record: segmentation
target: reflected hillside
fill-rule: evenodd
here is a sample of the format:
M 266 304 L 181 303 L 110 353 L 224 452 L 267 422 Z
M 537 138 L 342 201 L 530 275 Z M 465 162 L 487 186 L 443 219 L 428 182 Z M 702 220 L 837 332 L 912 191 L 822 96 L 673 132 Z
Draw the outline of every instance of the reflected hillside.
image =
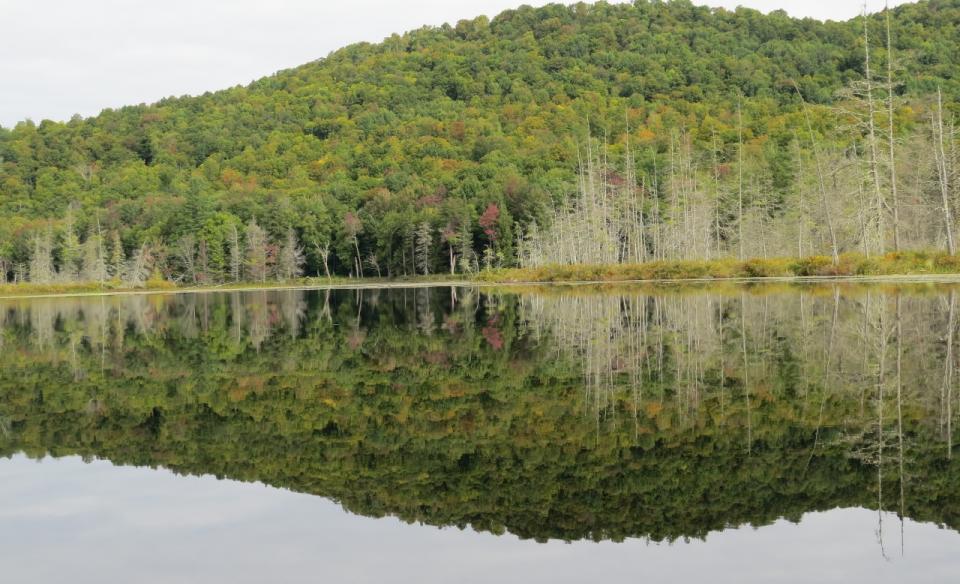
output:
M 960 466 L 954 460 L 959 293 L 951 288 L 828 287 L 758 288 L 536 292 L 521 295 L 448 288 L 372 291 L 275 291 L 12 301 L 0 303 L 0 453 L 62 456 L 70 454 L 267 484 L 334 499 L 354 513 L 515 534 L 525 538 L 674 540 L 743 524 L 760 525 L 834 507 L 866 507 L 955 528 L 960 527 Z

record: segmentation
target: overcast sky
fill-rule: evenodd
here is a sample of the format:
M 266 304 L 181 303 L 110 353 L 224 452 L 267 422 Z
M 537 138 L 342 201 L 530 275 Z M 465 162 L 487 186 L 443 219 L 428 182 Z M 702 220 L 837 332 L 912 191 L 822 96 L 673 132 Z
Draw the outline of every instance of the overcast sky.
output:
M 24 118 L 66 120 L 73 114 L 94 115 L 104 108 L 155 101 L 166 96 L 200 93 L 246 83 L 263 76 L 319 58 L 340 47 L 357 41 L 379 41 L 392 33 L 486 14 L 491 16 L 524 2 L 520 0 L 173 0 L 145 2 L 141 0 L 0 0 L 0 125 L 10 127 Z M 784 9 L 793 15 L 837 20 L 851 18 L 861 11 L 862 0 L 693 0 L 697 3 L 731 8 L 741 4 L 765 11 Z M 867 0 L 871 9 L 882 8 L 884 0 Z M 526 4 L 543 5 L 547 0 L 527 0 Z M 892 0 L 890 4 L 902 4 L 906 0 Z

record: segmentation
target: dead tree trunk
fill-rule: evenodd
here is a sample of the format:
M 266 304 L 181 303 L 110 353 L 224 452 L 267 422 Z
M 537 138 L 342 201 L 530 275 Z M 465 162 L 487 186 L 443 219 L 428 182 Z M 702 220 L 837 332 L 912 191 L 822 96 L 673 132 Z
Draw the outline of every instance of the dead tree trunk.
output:
M 868 133 L 868 144 L 870 151 L 869 165 L 871 181 L 874 187 L 876 214 L 877 246 L 881 254 L 885 248 L 885 229 L 884 210 L 885 204 L 881 190 L 875 121 L 876 112 L 873 96 L 873 82 L 871 69 L 869 35 L 869 21 L 865 10 L 863 16 L 864 27 L 865 61 L 866 96 L 868 107 L 868 117 L 867 121 Z
M 937 100 L 937 109 L 933 125 L 933 129 L 935 144 L 935 158 L 937 159 L 938 177 L 941 193 L 943 218 L 945 225 L 949 255 L 954 255 L 956 251 L 953 230 L 953 220 L 950 206 L 949 179 L 944 143 L 943 110 L 941 89 L 938 85 Z
M 813 150 L 816 165 L 822 210 L 827 224 L 831 241 L 831 247 L 833 263 L 838 265 L 839 261 L 839 254 L 836 233 L 831 212 L 828 206 L 825 178 L 817 142 L 814 135 L 812 122 L 809 113 L 807 104 L 800 91 L 798 86 L 794 83 L 795 90 L 800 98 L 803 108 L 805 119 Z
M 893 73 L 893 55 L 890 12 L 888 4 L 885 8 L 886 16 L 887 56 L 887 86 L 888 94 L 887 98 L 888 122 L 889 170 L 890 190 L 893 208 L 893 228 L 894 250 L 899 252 L 901 248 L 900 231 L 899 203 L 896 166 L 894 124 L 894 96 Z
M 738 257 L 742 262 L 744 259 L 743 232 L 742 226 L 743 224 L 743 143 L 742 120 L 742 109 L 740 99 L 738 98 L 737 112 L 738 120 L 738 238 L 739 252 Z

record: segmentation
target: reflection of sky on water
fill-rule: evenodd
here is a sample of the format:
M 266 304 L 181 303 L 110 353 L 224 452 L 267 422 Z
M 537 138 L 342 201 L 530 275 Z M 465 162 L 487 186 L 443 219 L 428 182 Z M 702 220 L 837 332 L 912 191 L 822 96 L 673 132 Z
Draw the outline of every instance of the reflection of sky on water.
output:
M 87 465 L 76 457 L 38 462 L 20 456 L 0 461 L 0 581 L 14 583 L 85 582 L 418 582 L 579 582 L 620 581 L 741 583 L 746 582 L 949 582 L 957 575 L 960 533 L 907 521 L 905 555 L 900 556 L 900 524 L 894 515 L 884 516 L 884 539 L 889 561 L 882 558 L 876 534 L 878 513 L 862 509 L 807 514 L 799 526 L 784 521 L 758 529 L 743 527 L 712 535 L 705 541 L 656 545 L 634 540 L 619 544 L 585 542 L 544 544 L 450 528 L 407 525 L 394 519 L 373 519 L 351 515 L 326 499 L 279 490 L 261 485 L 175 475 L 144 468 L 119 468 L 101 460 Z

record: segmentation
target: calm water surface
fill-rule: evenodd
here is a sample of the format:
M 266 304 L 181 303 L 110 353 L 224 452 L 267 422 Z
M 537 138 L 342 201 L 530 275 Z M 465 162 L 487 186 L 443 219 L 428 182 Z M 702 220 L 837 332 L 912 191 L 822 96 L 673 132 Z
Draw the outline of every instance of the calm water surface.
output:
M 582 582 L 605 578 L 623 581 L 800 582 L 946 582 L 960 574 L 960 452 L 953 452 L 960 405 L 960 289 L 929 285 L 884 286 L 811 286 L 494 290 L 447 288 L 370 291 L 293 291 L 0 301 L 0 577 L 5 582 Z

